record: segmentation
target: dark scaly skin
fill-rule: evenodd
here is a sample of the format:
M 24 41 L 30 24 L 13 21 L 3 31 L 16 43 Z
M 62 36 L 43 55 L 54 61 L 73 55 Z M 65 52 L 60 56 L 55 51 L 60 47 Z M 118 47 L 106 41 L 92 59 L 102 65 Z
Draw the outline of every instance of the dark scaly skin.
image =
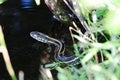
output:
M 79 63 L 77 62 L 80 62 L 79 58 L 74 55 L 68 56 L 70 57 L 62 56 L 61 55 L 61 51 L 63 46 L 61 42 L 58 40 L 48 36 L 42 33 L 36 31 L 32 31 L 30 34 L 30 36 L 36 40 L 41 42 L 44 43 L 48 44 L 52 44 L 56 46 L 55 55 L 55 59 L 58 61 L 69 64 L 74 65 Z

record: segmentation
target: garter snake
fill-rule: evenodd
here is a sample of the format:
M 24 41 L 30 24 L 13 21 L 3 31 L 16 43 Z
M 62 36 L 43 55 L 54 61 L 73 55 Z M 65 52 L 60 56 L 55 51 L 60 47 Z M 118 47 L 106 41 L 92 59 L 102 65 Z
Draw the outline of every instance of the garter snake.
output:
M 37 31 L 32 31 L 31 33 L 30 31 L 30 36 L 36 40 L 42 42 L 42 43 L 51 44 L 56 46 L 55 51 L 55 55 L 54 56 L 57 61 L 58 61 L 72 65 L 75 65 L 79 63 L 80 61 L 78 57 L 76 56 L 74 55 L 76 54 L 74 54 L 70 56 L 62 56 L 61 53 L 62 55 L 62 50 L 63 46 L 62 42 L 61 42 L 58 40 L 47 35 Z

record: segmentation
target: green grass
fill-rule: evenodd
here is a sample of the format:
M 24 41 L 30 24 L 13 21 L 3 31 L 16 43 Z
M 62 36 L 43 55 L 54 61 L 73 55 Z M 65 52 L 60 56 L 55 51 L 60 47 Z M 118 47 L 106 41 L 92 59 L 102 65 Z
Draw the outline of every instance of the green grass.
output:
M 89 41 L 80 35 L 72 34 L 74 38 L 75 38 L 79 41 L 72 47 L 74 47 L 74 51 L 76 55 L 80 58 L 82 67 L 77 68 L 79 67 L 71 66 L 73 67 L 61 68 L 62 67 L 55 68 L 59 71 L 58 76 L 59 80 L 120 80 L 120 40 L 120 21 L 119 23 L 120 15 L 120 7 L 118 4 L 120 1 L 120 0 L 107 0 L 102 2 L 98 0 L 98 3 L 95 3 L 98 5 L 94 5 L 96 4 L 91 2 L 96 0 L 92 0 L 90 3 L 88 0 L 77 0 L 77 4 L 78 6 L 73 7 L 82 11 L 79 13 L 79 12 L 75 15 L 82 15 L 80 13 L 83 12 L 82 13 L 82 14 L 85 18 L 89 28 L 89 32 L 93 35 L 92 41 Z M 100 36 L 97 35 L 100 34 L 103 36 L 101 37 L 105 39 L 105 41 L 104 42 L 100 42 L 98 41 Z M 82 47 L 83 48 L 83 52 L 81 54 L 78 50 L 78 47 Z M 107 33 L 107 37 L 106 35 Z M 99 55 L 101 56 L 98 56 Z

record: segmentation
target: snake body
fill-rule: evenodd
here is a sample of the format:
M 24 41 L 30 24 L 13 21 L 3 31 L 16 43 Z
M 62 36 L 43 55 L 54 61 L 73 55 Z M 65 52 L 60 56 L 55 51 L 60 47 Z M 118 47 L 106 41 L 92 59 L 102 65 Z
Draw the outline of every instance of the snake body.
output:
M 60 41 L 47 35 L 37 31 L 32 31 L 31 33 L 30 31 L 30 36 L 36 40 L 42 42 L 42 43 L 51 44 L 56 46 L 55 55 L 55 59 L 58 61 L 69 64 L 74 65 L 79 63 L 80 62 L 79 58 L 74 55 L 74 54 L 70 56 L 66 57 L 68 56 L 63 56 L 61 55 L 62 51 L 63 45 Z

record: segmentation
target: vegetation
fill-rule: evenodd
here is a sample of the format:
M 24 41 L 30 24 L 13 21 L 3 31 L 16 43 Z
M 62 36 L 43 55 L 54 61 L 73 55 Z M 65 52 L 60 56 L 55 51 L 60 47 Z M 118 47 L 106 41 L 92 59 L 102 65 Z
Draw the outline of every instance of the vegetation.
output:
M 73 45 L 75 54 L 78 58 L 79 56 L 81 66 L 80 67 L 72 66 L 68 66 L 64 68 L 58 66 L 55 68 L 58 72 L 58 79 L 61 80 L 120 80 L 120 37 L 120 21 L 119 23 L 120 15 L 120 4 L 119 6 L 120 0 L 80 0 L 76 0 L 76 4 L 74 5 L 73 6 L 75 12 L 79 19 L 84 18 L 87 25 L 86 27 L 87 29 L 83 36 L 81 33 L 80 29 L 76 29 L 76 31 L 78 34 L 71 33 L 73 40 L 75 42 Z M 0 27 L 0 51 L 3 55 L 6 65 L 8 71 L 11 76 L 12 80 L 17 80 L 12 67 L 7 50 L 5 43 L 3 34 L 1 26 Z M 81 48 L 83 51 L 81 52 L 77 49 Z M 75 39 L 79 40 L 76 43 L 74 40 Z M 75 25 L 74 25 L 73 27 L 79 27 Z M 79 11 L 75 11 L 76 8 Z
M 82 10 L 77 12 L 76 11 L 76 15 L 81 15 L 81 11 L 82 13 L 82 17 L 85 17 L 87 23 L 90 36 L 86 36 L 92 40 L 90 41 L 80 35 L 72 34 L 73 37 L 79 41 L 75 44 L 74 45 L 75 54 L 80 58 L 81 62 L 81 67 L 78 68 L 78 67 L 73 66 L 65 68 L 57 67 L 56 69 L 59 71 L 58 76 L 59 80 L 120 80 L 120 40 L 120 25 L 119 20 L 120 16 L 120 7 L 118 4 L 120 1 L 118 0 L 91 0 L 93 1 L 85 0 L 77 0 L 76 3 L 76 5 L 74 5 L 74 9 Z M 80 46 L 83 50 L 83 52 L 81 54 L 78 50 L 78 49 Z M 99 36 L 100 34 L 101 36 Z M 101 39 L 99 38 L 101 37 Z

